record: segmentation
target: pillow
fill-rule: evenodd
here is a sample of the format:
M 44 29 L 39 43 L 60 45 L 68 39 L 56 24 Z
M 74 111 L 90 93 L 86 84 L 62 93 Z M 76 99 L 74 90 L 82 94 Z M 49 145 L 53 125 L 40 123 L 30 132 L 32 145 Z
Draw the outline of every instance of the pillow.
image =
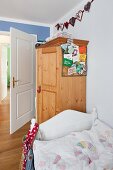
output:
M 65 110 L 47 121 L 41 124 L 40 124 L 39 128 L 41 136 L 41 140 L 50 140 L 65 136 L 66 135 L 70 134 L 69 133 L 74 131 L 79 132 L 83 130 L 87 130 L 91 128 L 94 121 L 97 117 L 97 115 L 96 113 L 88 114 L 77 111 L 71 110 Z

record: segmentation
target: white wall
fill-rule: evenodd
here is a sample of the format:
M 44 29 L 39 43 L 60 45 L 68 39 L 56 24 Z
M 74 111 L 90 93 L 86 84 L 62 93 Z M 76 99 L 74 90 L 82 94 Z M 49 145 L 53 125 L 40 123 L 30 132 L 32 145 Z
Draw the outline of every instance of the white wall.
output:
M 111 0 L 104 1 L 102 0 L 95 0 L 92 5 L 90 12 L 91 13 L 85 13 L 83 19 L 81 23 L 77 21 L 74 28 L 70 25 L 68 31 L 69 32 L 71 32 L 74 38 L 83 39 L 89 40 L 90 42 L 88 48 L 88 65 L 87 86 L 87 112 L 91 111 L 94 106 L 97 108 L 99 114 L 99 118 L 107 122 L 113 127 L 113 74 L 113 23 L 113 1 Z M 70 19 L 79 10 L 84 8 L 82 7 L 86 4 L 86 0 L 76 8 L 68 13 L 66 16 L 59 21 L 58 22 L 66 21 Z M 54 29 L 54 34 L 56 31 L 56 29 Z
M 4 35 L 0 35 L 0 44 L 10 44 L 10 36 Z

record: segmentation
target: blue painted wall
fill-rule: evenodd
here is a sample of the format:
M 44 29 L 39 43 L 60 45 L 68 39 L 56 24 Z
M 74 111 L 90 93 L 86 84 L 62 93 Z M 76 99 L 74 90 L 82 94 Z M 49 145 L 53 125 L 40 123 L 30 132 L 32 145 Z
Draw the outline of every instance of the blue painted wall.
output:
M 10 27 L 12 27 L 28 33 L 31 34 L 36 34 L 39 41 L 40 40 L 44 40 L 48 37 L 50 36 L 50 27 L 39 26 L 27 24 L 13 22 L 9 22 L 0 20 L 0 31 L 10 31 Z

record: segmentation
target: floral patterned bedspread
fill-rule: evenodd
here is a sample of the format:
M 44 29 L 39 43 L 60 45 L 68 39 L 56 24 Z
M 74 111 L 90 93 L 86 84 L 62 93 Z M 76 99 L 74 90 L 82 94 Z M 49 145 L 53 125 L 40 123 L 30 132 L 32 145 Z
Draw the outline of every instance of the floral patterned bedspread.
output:
M 113 130 L 98 120 L 97 120 L 94 125 L 90 131 L 74 132 L 64 137 L 55 140 L 47 141 L 41 141 L 35 140 L 33 145 L 34 159 L 35 170 L 113 170 Z

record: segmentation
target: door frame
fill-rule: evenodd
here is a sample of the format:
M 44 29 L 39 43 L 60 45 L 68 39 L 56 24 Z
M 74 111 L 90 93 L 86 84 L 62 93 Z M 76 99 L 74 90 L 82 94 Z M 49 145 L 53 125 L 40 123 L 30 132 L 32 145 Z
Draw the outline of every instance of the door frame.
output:
M 10 37 L 10 33 L 6 31 L 0 31 L 0 35 L 2 36 L 6 36 Z M 6 43 L 0 43 L 3 45 L 8 45 L 9 47 L 10 43 L 8 42 Z M 0 103 L 1 105 L 1 100 Z
M 6 31 L 0 31 L 0 35 L 5 35 L 10 36 L 10 32 Z

